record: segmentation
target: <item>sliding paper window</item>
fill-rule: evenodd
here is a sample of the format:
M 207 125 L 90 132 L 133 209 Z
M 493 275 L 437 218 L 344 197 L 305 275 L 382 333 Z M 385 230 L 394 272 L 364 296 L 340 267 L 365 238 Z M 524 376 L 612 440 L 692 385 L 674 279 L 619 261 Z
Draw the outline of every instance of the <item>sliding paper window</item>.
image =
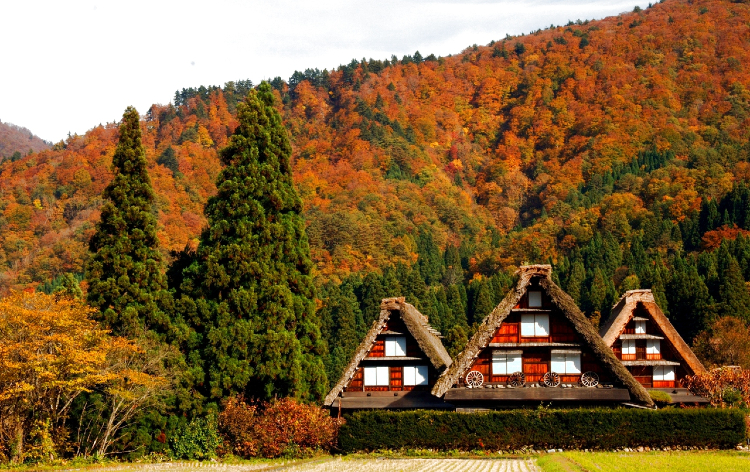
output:
M 553 350 L 551 353 L 551 359 L 550 370 L 559 374 L 581 374 L 581 355 L 580 351 Z
M 403 369 L 404 386 L 413 386 L 428 385 L 428 366 L 404 366 Z
M 529 337 L 544 337 L 549 336 L 550 329 L 549 328 L 549 315 L 545 314 L 525 314 L 521 316 L 521 335 Z
M 522 371 L 522 351 L 494 351 L 492 356 L 492 375 L 508 375 Z
M 406 356 L 406 337 L 385 337 L 385 356 Z
M 389 368 L 386 366 L 379 366 L 375 367 L 364 367 L 364 382 L 365 386 L 388 386 L 390 381 L 389 374 Z

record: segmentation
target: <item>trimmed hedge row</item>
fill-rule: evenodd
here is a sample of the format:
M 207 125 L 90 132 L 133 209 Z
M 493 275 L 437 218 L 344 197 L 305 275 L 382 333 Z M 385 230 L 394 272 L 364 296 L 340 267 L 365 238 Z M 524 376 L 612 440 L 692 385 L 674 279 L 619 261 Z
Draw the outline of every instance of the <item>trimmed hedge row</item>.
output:
M 609 450 L 626 447 L 663 447 L 667 446 L 725 448 L 732 448 L 745 441 L 746 429 L 744 414 L 738 410 L 718 409 L 672 409 L 654 410 L 632 409 L 576 409 L 572 410 L 522 410 L 468 413 L 429 411 L 364 411 L 348 415 L 339 432 L 339 446 L 345 452 L 419 448 L 443 450 L 514 450 L 527 446 L 536 448 L 589 449 Z

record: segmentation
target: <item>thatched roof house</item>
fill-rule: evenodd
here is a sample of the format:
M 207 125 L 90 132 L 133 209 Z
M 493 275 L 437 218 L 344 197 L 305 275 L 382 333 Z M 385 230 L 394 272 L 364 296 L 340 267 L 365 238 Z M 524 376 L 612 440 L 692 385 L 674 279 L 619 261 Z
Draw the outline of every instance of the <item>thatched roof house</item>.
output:
M 615 305 L 609 318 L 599 330 L 604 341 L 640 383 L 648 388 L 668 389 L 675 402 L 701 402 L 702 398 L 689 395 L 687 390 L 679 388 L 679 381 L 686 376 L 705 372 L 705 368 L 665 315 L 656 302 L 651 290 L 642 289 L 627 291 Z
M 426 317 L 401 297 L 382 299 L 380 317 L 373 324 L 338 382 L 325 398 L 324 405 L 331 408 L 354 409 L 377 408 L 403 409 L 418 408 L 452 408 L 441 400 L 431 395 L 429 391 L 439 376 L 452 362 L 440 339 L 440 334 L 430 326 Z
M 497 406 L 513 403 L 548 401 L 573 403 L 634 402 L 651 406 L 653 401 L 642 385 L 636 381 L 601 338 L 593 326 L 570 297 L 552 281 L 550 265 L 527 265 L 518 270 L 519 280 L 502 301 L 485 319 L 465 349 L 442 375 L 432 390 L 434 395 L 458 406 L 488 405 Z

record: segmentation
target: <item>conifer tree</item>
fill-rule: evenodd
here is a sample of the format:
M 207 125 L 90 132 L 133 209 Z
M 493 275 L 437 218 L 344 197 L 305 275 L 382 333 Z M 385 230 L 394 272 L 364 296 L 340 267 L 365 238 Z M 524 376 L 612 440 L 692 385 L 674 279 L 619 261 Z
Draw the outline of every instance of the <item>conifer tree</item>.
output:
M 142 144 L 138 112 L 132 107 L 127 107 L 119 131 L 119 141 L 113 156 L 114 178 L 104 191 L 103 196 L 106 201 L 101 210 L 101 216 L 89 244 L 89 249 L 93 254 L 86 268 L 86 278 L 89 284 L 87 299 L 90 305 L 100 310 L 102 321 L 118 335 L 139 335 L 148 330 L 165 333 L 169 326 L 169 320 L 163 310 L 169 303 L 166 278 L 156 230 L 157 222 L 154 212 L 154 195 L 147 169 L 145 150 Z
M 732 316 L 740 318 L 746 323 L 750 320 L 750 294 L 747 289 L 746 285 L 739 266 L 735 258 L 729 255 L 729 262 L 720 277 L 719 286 L 719 295 L 718 304 L 720 317 L 727 316 Z
M 381 277 L 376 274 L 371 272 L 365 276 L 358 291 L 358 297 L 360 301 L 360 309 L 363 319 L 363 326 L 358 328 L 358 334 L 362 337 L 370 327 L 373 321 L 379 317 L 380 311 L 380 307 L 382 299 L 391 296 L 384 288 L 382 282 Z
M 581 297 L 583 286 L 586 276 L 584 267 L 580 260 L 576 260 L 573 265 L 570 276 L 567 281 L 566 291 L 578 305 L 581 301 Z
M 475 290 L 475 296 L 473 306 L 473 311 L 472 322 L 475 323 L 481 322 L 495 307 L 493 303 L 492 296 L 486 279 L 482 279 L 473 283 Z
M 667 285 L 666 295 L 670 309 L 670 319 L 675 328 L 686 341 L 691 342 L 699 332 L 708 327 L 711 316 L 712 301 L 707 286 L 699 275 L 695 265 L 684 260 L 679 256 L 674 259 L 672 278 Z
M 329 295 L 320 313 L 321 318 L 329 320 L 328 329 L 323 331 L 330 349 L 325 362 L 327 376 L 330 382 L 335 383 L 350 360 L 360 341 L 360 337 L 357 332 L 358 321 L 362 316 L 359 308 L 359 304 L 350 284 L 345 283 L 337 287 L 329 288 Z
M 457 285 L 450 285 L 446 295 L 448 307 L 449 307 L 453 317 L 453 325 L 456 326 L 460 325 L 466 327 L 468 326 L 466 312 L 466 308 L 463 302 L 459 288 Z M 463 285 L 459 286 L 463 288 Z
M 220 155 L 224 167 L 217 180 L 217 195 L 209 199 L 205 209 L 208 225 L 201 236 L 195 262 L 185 272 L 185 283 L 196 288 L 196 315 L 190 317 L 196 331 L 202 340 L 202 363 L 206 377 L 204 385 L 212 399 L 238 393 L 262 399 L 288 395 L 309 399 L 323 397 L 327 383 L 322 359 L 325 349 L 314 304 L 314 286 L 310 272 L 312 267 L 300 199 L 293 185 L 290 159 L 291 145 L 275 106 L 271 86 L 264 82 L 257 90 L 250 91 L 244 102 L 237 107 L 239 125 Z
M 464 277 L 464 273 L 461 261 L 458 247 L 451 245 L 447 247 L 444 256 L 445 275 L 443 281 L 446 286 L 448 286 L 462 282 Z

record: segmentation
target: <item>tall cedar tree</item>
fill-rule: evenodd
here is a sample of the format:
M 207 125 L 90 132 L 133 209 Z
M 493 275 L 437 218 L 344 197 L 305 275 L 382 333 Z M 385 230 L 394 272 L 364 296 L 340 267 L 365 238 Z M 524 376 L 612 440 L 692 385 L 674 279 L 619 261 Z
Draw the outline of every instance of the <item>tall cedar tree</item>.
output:
M 146 155 L 142 143 L 138 112 L 132 107 L 127 107 L 119 128 L 119 141 L 113 157 L 114 177 L 102 194 L 106 201 L 101 210 L 101 218 L 89 243 L 89 249 L 93 254 L 86 268 L 86 278 L 89 284 L 87 299 L 89 304 L 101 312 L 100 318 L 115 334 L 131 336 L 142 334 L 146 331 L 166 332 L 169 327 L 169 318 L 163 311 L 169 302 L 162 256 L 158 249 L 157 222 L 154 212 L 154 193 L 147 170 Z
M 216 399 L 239 393 L 258 399 L 270 399 L 276 396 L 294 396 L 306 399 L 322 398 L 327 384 L 322 358 L 325 348 L 314 303 L 314 290 L 308 241 L 301 212 L 302 203 L 293 185 L 290 160 L 291 146 L 280 116 L 274 107 L 272 88 L 265 82 L 256 90 L 252 90 L 237 108 L 239 125 L 221 155 L 224 167 L 217 180 L 217 195 L 208 200 L 205 211 L 209 226 L 202 233 L 195 262 L 185 272 L 188 284 L 197 289 L 196 298 L 198 316 L 192 318 L 195 331 L 203 336 L 202 361 L 210 397 Z

